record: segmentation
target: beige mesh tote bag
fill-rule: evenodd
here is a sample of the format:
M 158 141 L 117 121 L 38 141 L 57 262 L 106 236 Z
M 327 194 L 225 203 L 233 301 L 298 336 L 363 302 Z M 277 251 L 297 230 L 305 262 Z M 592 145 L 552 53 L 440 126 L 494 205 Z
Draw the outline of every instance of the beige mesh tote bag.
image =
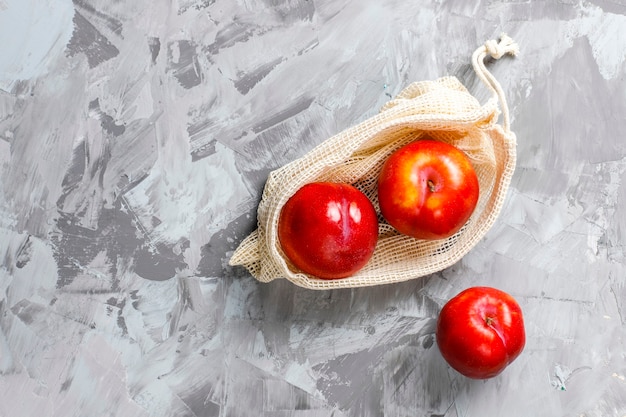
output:
M 281 278 L 308 289 L 327 289 L 361 287 L 400 282 L 425 276 L 442 270 L 457 262 L 479 242 L 491 227 L 501 211 L 515 166 L 516 156 L 516 137 L 511 131 L 507 104 L 501 86 L 485 66 L 484 61 L 488 56 L 498 59 L 507 54 L 516 55 L 518 50 L 517 44 L 505 34 L 498 41 L 490 40 L 476 50 L 472 57 L 472 65 L 477 75 L 491 91 L 493 95 L 482 106 L 455 77 L 446 77 L 435 80 L 412 83 L 382 107 L 378 114 L 327 139 L 302 157 L 270 173 L 257 212 L 258 228 L 242 241 L 230 259 L 229 265 L 243 265 L 258 281 L 267 282 Z M 461 230 L 447 239 L 428 241 L 420 240 L 400 234 L 384 221 L 380 221 L 378 241 L 374 254 L 366 266 L 351 277 L 333 280 L 324 280 L 302 273 L 294 267 L 282 252 L 277 233 L 279 215 L 282 207 L 299 188 L 310 182 L 323 181 L 350 183 L 366 194 L 379 212 L 377 197 L 377 178 L 384 161 L 399 147 L 426 136 L 452 144 L 466 153 L 472 162 L 479 179 L 480 197 L 473 215 Z M 497 123 L 502 112 L 502 124 Z

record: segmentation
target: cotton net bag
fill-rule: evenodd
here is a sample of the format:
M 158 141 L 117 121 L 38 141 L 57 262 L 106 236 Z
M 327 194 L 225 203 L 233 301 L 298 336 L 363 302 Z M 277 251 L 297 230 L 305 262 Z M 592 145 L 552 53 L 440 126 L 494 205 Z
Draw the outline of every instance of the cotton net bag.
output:
M 507 54 L 516 55 L 518 51 L 517 43 L 504 34 L 499 41 L 489 40 L 472 54 L 472 65 L 477 75 L 491 91 L 493 95 L 482 106 L 455 77 L 444 77 L 436 80 L 412 83 L 384 105 L 378 114 L 325 140 L 302 157 L 270 173 L 257 212 L 258 228 L 241 242 L 229 261 L 230 265 L 243 265 L 258 281 L 267 282 L 280 278 L 284 278 L 299 286 L 311 289 L 331 289 L 361 287 L 400 282 L 425 276 L 442 270 L 457 262 L 481 240 L 491 227 L 501 211 L 515 166 L 516 154 L 516 136 L 510 129 L 508 109 L 502 88 L 485 66 L 484 61 L 488 56 L 498 59 Z M 396 150 L 406 144 L 426 137 L 449 143 L 464 151 L 471 161 L 479 179 L 480 195 L 475 211 L 462 229 L 448 239 L 425 241 L 400 234 L 384 220 L 380 214 L 377 196 L 377 178 L 384 162 Z M 305 184 L 317 181 L 339 182 L 352 184 L 367 195 L 379 214 L 379 234 L 376 249 L 366 266 L 350 277 L 333 280 L 320 279 L 303 273 L 293 266 L 281 249 L 277 231 L 281 208 L 294 193 Z M 502 108 L 502 124 L 497 124 L 500 113 L 498 103 Z

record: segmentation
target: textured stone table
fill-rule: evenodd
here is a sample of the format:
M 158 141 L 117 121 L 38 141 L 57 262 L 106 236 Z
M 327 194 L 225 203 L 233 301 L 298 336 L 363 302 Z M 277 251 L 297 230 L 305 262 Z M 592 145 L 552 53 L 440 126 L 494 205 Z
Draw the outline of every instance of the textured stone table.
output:
M 0 416 L 277 416 L 551 416 L 626 416 L 626 140 L 626 4 L 619 1 L 556 1 L 196 0 L 160 1 L 51 0 L 0 0 Z M 256 208 L 269 172 L 299 157 L 329 137 L 368 118 L 410 82 L 454 75 L 482 102 L 488 95 L 469 64 L 473 49 L 505 31 L 519 43 L 521 54 L 488 65 L 505 91 L 518 144 L 517 166 L 505 205 L 493 229 L 460 262 L 442 272 L 404 283 L 357 289 L 311 291 L 282 280 L 259 283 L 242 268 L 227 266 L 234 249 L 256 226 Z M 468 380 L 451 370 L 440 356 L 433 335 L 438 310 L 451 296 L 472 285 L 491 285 L 512 293 L 521 304 L 526 318 L 527 344 L 523 353 L 502 375 L 487 381 Z

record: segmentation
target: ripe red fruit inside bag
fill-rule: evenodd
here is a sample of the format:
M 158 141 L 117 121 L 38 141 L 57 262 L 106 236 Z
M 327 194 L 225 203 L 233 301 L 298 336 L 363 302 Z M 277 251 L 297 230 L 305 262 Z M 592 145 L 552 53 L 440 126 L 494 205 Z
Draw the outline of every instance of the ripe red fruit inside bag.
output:
M 315 182 L 303 186 L 288 200 L 281 210 L 278 227 L 278 237 L 284 253 L 295 266 L 303 272 L 324 279 L 337 279 L 351 276 L 367 264 L 373 253 L 378 239 L 378 220 L 374 207 L 368 198 L 354 186 L 348 184 L 325 182 Z
M 381 170 L 378 181 L 378 198 L 382 215 L 398 232 L 419 239 L 431 240 L 447 238 L 459 231 L 468 220 L 475 209 L 479 198 L 479 184 L 477 176 L 469 159 L 461 150 L 444 142 L 428 139 L 422 139 L 404 146 L 393 153 L 387 160 Z

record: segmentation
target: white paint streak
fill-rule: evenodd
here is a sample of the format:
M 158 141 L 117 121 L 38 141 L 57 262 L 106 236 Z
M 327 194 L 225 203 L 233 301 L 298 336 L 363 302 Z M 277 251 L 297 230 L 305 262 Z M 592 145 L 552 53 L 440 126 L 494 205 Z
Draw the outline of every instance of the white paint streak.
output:
M 48 1 L 28 0 L 3 0 L 3 9 L 0 15 L 0 77 L 0 90 L 10 91 L 15 83 L 20 80 L 29 80 L 43 75 L 47 72 L 49 63 L 58 57 L 63 51 L 72 34 L 73 28 L 72 20 L 74 13 L 73 5 L 71 0 Z
M 626 15 L 622 15 L 604 12 L 600 7 L 587 3 L 580 3 L 580 18 L 574 21 L 568 22 L 567 31 L 571 40 L 584 35 L 588 38 L 592 48 L 593 54 L 601 74 L 607 80 L 613 79 L 620 74 L 620 72 L 626 59 L 626 39 L 623 35 L 626 24 Z

